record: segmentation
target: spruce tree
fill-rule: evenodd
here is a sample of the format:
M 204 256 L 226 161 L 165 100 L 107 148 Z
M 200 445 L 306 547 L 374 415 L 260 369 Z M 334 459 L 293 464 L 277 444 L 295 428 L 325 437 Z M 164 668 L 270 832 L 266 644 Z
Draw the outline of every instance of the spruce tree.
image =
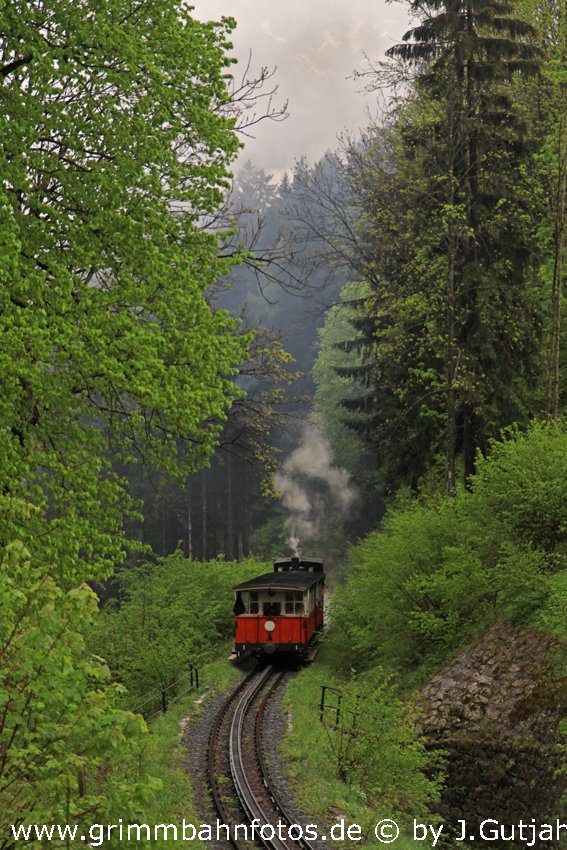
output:
M 530 152 L 529 141 L 513 100 L 513 78 L 538 73 L 539 57 L 535 42 L 536 32 L 530 24 L 514 16 L 514 5 L 508 0 L 433 0 L 424 4 L 413 3 L 413 9 L 424 14 L 424 20 L 404 35 L 403 42 L 388 52 L 416 66 L 418 89 L 442 106 L 438 120 L 439 142 L 446 150 L 443 190 L 447 213 L 445 246 L 446 258 L 446 338 L 448 481 L 450 491 L 453 459 L 450 445 L 455 441 L 456 416 L 461 429 L 466 481 L 473 474 L 476 449 L 484 449 L 497 426 L 523 415 L 521 393 L 513 392 L 518 374 L 529 378 L 536 350 L 532 319 L 535 307 L 529 291 L 529 271 L 533 258 L 533 228 L 529 219 L 529 199 L 523 193 L 522 169 Z

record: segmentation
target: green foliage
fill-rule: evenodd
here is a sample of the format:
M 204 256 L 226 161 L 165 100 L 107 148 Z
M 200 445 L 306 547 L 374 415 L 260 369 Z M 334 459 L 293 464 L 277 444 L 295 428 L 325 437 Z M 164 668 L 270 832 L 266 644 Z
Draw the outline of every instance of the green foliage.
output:
M 0 334 L 5 342 L 0 355 L 0 491 L 13 500 L 22 497 L 39 507 L 23 523 L 19 515 L 7 514 L 0 532 L 0 544 L 15 534 L 25 536 L 37 562 L 54 565 L 66 586 L 81 579 L 107 576 L 124 557 L 123 514 L 132 511 L 123 482 L 112 473 L 107 452 L 125 462 L 144 459 L 174 472 L 201 466 L 210 454 L 231 401 L 239 394 L 230 377 L 246 352 L 248 336 L 236 334 L 236 323 L 221 311 L 213 311 L 203 295 L 208 286 L 228 271 L 231 261 L 221 258 L 218 239 L 202 225 L 221 203 L 229 178 L 228 166 L 239 148 L 228 90 L 228 37 L 234 21 L 200 23 L 180 0 L 105 0 L 78 4 L 70 0 L 48 5 L 19 0 L 3 8 L 0 166 L 3 177 L 1 208 Z
M 525 547 L 531 547 L 546 554 L 549 569 L 565 568 L 565 543 L 567 539 L 567 518 L 564 513 L 567 494 L 567 433 L 564 423 L 546 425 L 535 424 L 525 433 L 514 431 L 503 442 L 492 442 L 489 459 L 479 459 L 473 488 L 474 494 L 470 509 L 479 529 L 483 523 L 493 526 L 495 543 L 499 538 L 519 541 Z
M 173 823 L 180 824 L 182 820 L 198 825 L 202 820 L 195 804 L 190 772 L 192 755 L 180 734 L 180 729 L 199 721 L 199 715 L 209 710 L 208 700 L 218 692 L 235 686 L 241 673 L 225 659 L 205 665 L 201 672 L 209 693 L 192 693 L 169 708 L 166 714 L 155 718 L 149 725 L 149 734 L 144 736 L 121 765 L 120 776 L 126 781 L 134 783 L 143 779 L 147 781 L 151 778 L 151 789 L 144 802 L 143 813 L 143 822 L 149 825 Z M 169 832 L 167 842 L 160 834 L 152 846 L 159 847 L 179 848 L 188 846 L 179 835 L 176 843 Z M 192 844 L 203 850 L 208 846 L 205 842 L 196 841 Z
M 232 587 L 239 582 L 269 570 L 267 565 L 252 559 L 237 563 L 220 561 L 200 562 L 187 559 L 178 552 L 151 565 L 147 564 L 122 574 L 121 583 L 124 599 L 118 610 L 109 609 L 105 611 L 97 628 L 91 635 L 91 644 L 94 650 L 106 659 L 114 674 L 127 688 L 126 704 L 132 709 L 156 692 L 156 698 L 141 709 L 147 716 L 160 708 L 161 688 L 170 686 L 187 673 L 189 662 L 200 664 L 225 645 L 233 630 L 233 600 Z M 173 687 L 168 693 L 169 699 L 178 693 Z M 188 683 L 184 680 L 183 689 L 188 689 Z
M 289 530 L 286 525 L 286 517 L 284 512 L 279 505 L 275 507 L 274 515 L 269 518 L 266 522 L 255 530 L 251 537 L 251 548 L 254 553 L 268 561 L 272 561 L 281 556 L 281 553 L 287 549 L 288 545 L 286 541 L 289 535 Z
M 357 337 L 352 322 L 356 315 L 355 304 L 369 295 L 369 286 L 365 283 L 348 283 L 341 289 L 341 302 L 328 310 L 323 327 L 319 331 L 319 352 L 313 368 L 313 377 L 316 385 L 315 402 L 315 410 L 321 420 L 324 432 L 333 451 L 335 464 L 346 469 L 352 473 L 364 452 L 364 443 L 345 425 L 343 402 L 357 394 L 359 388 L 351 376 L 345 374 L 346 368 L 361 366 L 361 355 L 356 351 L 344 349 Z
M 115 821 L 118 816 L 128 818 L 137 812 L 149 789 L 149 782 L 123 781 L 114 769 L 137 747 L 145 727 L 141 718 L 115 708 L 118 694 L 117 688 L 109 683 L 110 675 L 105 664 L 86 650 L 83 632 L 98 620 L 97 599 L 87 585 L 65 593 L 42 571 L 32 565 L 28 551 L 20 542 L 12 542 L 5 550 L 0 561 L 0 708 L 0 833 L 10 847 L 10 825 L 50 822 L 88 824 L 94 819 Z M 84 793 L 80 796 L 78 780 L 80 771 L 85 779 Z
M 548 582 L 549 594 L 545 604 L 536 614 L 534 619 L 535 625 L 557 636 L 567 643 L 567 571 L 564 570 L 549 577 Z M 564 663 L 567 667 L 567 658 L 564 658 Z
M 567 209 L 566 198 L 567 176 L 567 10 L 561 0 L 519 0 L 521 8 L 537 29 L 539 40 L 545 50 L 541 77 L 528 87 L 519 87 L 517 97 L 522 106 L 526 122 L 531 125 L 539 140 L 540 146 L 534 160 L 535 170 L 533 192 L 539 194 L 541 212 L 538 222 L 538 238 L 543 248 L 540 275 L 545 284 L 545 298 L 548 309 L 547 336 L 547 381 L 546 408 L 549 414 L 558 414 L 565 389 L 564 367 L 565 363 L 565 335 L 562 329 L 562 290 L 564 275 L 567 226 Z
M 285 702 L 292 723 L 284 745 L 284 755 L 291 760 L 292 777 L 299 786 L 300 800 L 305 810 L 320 817 L 328 816 L 334 809 L 346 814 L 346 820 L 359 823 L 371 845 L 373 836 L 371 830 L 378 819 L 377 814 L 415 817 L 426 812 L 432 817 L 430 809 L 438 799 L 439 779 L 435 756 L 427 753 L 414 728 L 409 709 L 399 701 L 393 688 L 379 671 L 360 677 L 337 678 L 331 655 L 324 645 L 314 666 L 303 671 L 288 685 Z M 332 707 L 336 702 L 338 694 L 327 691 L 325 723 L 319 723 L 319 707 L 322 685 L 335 687 L 342 695 L 339 723 Z M 305 749 L 305 739 L 311 742 Z
M 337 683 L 341 699 L 341 712 L 337 723 L 332 711 L 327 713 L 325 727 L 327 734 L 327 750 L 335 763 L 339 777 L 351 785 L 363 789 L 369 801 L 379 802 L 384 809 L 395 813 L 416 816 L 427 811 L 428 805 L 436 799 L 439 786 L 439 776 L 432 781 L 426 777 L 427 768 L 431 766 L 433 759 L 428 755 L 422 742 L 418 739 L 407 708 L 396 696 L 394 690 L 376 667 L 367 676 Z
M 373 292 L 359 311 L 359 341 L 366 348 L 361 384 L 368 392 L 352 404 L 366 419 L 365 438 L 375 449 L 386 485 L 395 491 L 402 483 L 414 486 L 441 451 L 447 458 L 448 487 L 454 490 L 455 454 L 463 455 L 466 480 L 474 470 L 475 449 L 487 450 L 489 440 L 515 421 L 526 423 L 536 410 L 535 388 L 542 377 L 542 304 L 537 231 L 541 215 L 540 193 L 534 186 L 534 152 L 540 141 L 533 125 L 528 133 L 516 100 L 517 89 L 531 79 L 541 60 L 534 27 L 516 16 L 515 4 L 507 0 L 488 10 L 484 2 L 432 2 L 410 4 L 420 20 L 388 54 L 412 66 L 412 83 L 396 103 L 390 127 L 370 130 L 362 148 L 351 150 L 353 189 L 362 213 L 360 226 L 370 244 L 365 274 Z M 390 80 L 376 70 L 377 89 Z
M 346 585 L 337 590 L 333 602 L 333 619 L 335 624 L 330 639 L 336 650 L 340 668 L 366 669 L 378 663 L 390 670 L 412 670 L 437 646 L 450 644 L 451 632 L 449 623 L 429 622 L 439 616 L 439 591 L 431 586 L 433 577 L 439 580 L 438 569 L 447 566 L 442 557 L 454 541 L 456 533 L 455 507 L 453 501 L 433 500 L 424 504 L 420 502 L 398 510 L 391 510 L 383 521 L 381 531 L 371 534 L 351 550 Z
M 567 498 L 567 427 L 560 422 L 551 425 L 533 424 L 527 433 L 517 433 L 494 445 L 488 458 L 481 461 L 470 492 L 460 492 L 456 498 L 429 496 L 392 508 L 379 531 L 352 548 L 347 584 L 337 590 L 333 605 L 334 628 L 331 640 L 341 667 L 363 669 L 380 664 L 407 677 L 408 684 L 415 674 L 420 680 L 498 616 L 536 624 L 564 637 L 567 536 L 564 509 Z

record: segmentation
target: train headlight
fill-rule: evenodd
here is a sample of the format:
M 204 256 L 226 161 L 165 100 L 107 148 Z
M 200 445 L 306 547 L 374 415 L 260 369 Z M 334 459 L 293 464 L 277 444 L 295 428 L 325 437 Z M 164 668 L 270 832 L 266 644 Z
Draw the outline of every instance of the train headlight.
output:
M 271 620 L 267 620 L 264 624 L 264 626 L 265 630 L 269 633 L 273 632 L 275 630 L 276 626 L 275 622 Z

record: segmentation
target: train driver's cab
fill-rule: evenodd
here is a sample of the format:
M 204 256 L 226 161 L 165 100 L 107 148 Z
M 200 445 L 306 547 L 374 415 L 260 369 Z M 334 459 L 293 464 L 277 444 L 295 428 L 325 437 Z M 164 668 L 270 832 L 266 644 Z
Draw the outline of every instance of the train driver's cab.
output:
M 243 614 L 257 615 L 271 617 L 286 615 L 298 616 L 303 615 L 311 608 L 315 591 L 311 590 L 306 591 L 288 590 L 276 591 L 272 589 L 263 590 L 237 591 L 233 611 L 235 615 L 239 616 Z

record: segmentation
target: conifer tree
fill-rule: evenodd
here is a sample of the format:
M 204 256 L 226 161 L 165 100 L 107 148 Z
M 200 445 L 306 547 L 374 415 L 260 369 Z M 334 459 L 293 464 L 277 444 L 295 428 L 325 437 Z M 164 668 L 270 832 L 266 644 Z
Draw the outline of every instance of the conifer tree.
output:
M 540 65 L 533 26 L 514 16 L 514 4 L 508 0 L 436 0 L 412 5 L 425 19 L 404 35 L 404 42 L 388 52 L 416 66 L 418 90 L 441 106 L 437 121 L 439 144 L 445 147 L 445 170 L 436 176 L 442 179 L 445 206 L 447 431 L 448 490 L 454 490 L 454 455 L 456 416 L 460 418 L 466 480 L 473 472 L 476 449 L 484 450 L 494 427 L 505 422 L 513 407 L 513 419 L 522 414 L 520 397 L 514 399 L 508 391 L 518 373 L 528 376 L 536 349 L 532 332 L 534 305 L 528 290 L 528 270 L 533 260 L 533 226 L 525 223 L 529 213 L 521 167 L 526 162 L 530 146 L 513 100 L 513 78 L 537 73 Z
M 418 434 L 425 466 L 444 448 L 448 492 L 454 492 L 456 453 L 463 454 L 465 482 L 472 476 L 477 449 L 485 452 L 489 439 L 507 424 L 527 418 L 533 406 L 532 396 L 539 374 L 541 313 L 533 281 L 537 267 L 537 211 L 527 174 L 534 146 L 514 99 L 518 81 L 537 74 L 540 60 L 534 27 L 515 17 L 512 2 L 473 0 L 432 1 L 412 7 L 423 18 L 389 54 L 411 66 L 415 74 L 412 89 L 397 111 L 387 146 L 383 130 L 359 161 L 355 184 L 362 197 L 365 225 L 374 247 L 368 276 L 374 290 L 373 329 L 365 338 L 374 345 L 374 391 L 378 410 L 387 407 L 386 398 L 395 400 L 392 415 L 383 421 L 399 448 L 403 434 L 414 448 Z M 388 383 L 387 373 L 398 375 Z

